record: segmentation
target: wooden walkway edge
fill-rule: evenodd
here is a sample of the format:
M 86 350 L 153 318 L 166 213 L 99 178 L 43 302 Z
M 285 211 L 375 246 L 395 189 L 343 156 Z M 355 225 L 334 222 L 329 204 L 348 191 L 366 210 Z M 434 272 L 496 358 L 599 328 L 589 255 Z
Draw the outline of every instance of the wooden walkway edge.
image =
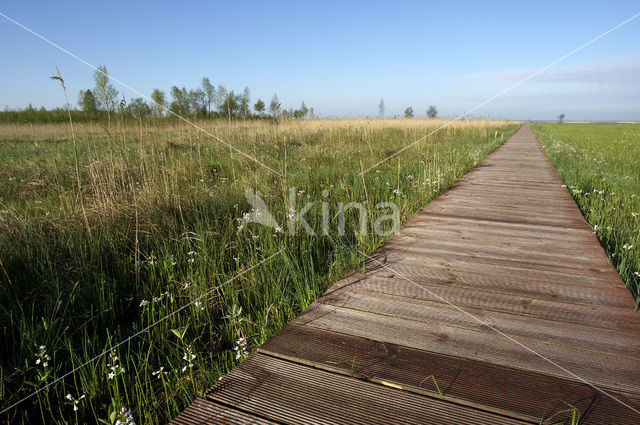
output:
M 530 129 L 526 125 L 439 198 L 428 204 L 401 230 L 371 255 L 364 274 L 352 273 L 336 283 L 325 294 L 176 418 L 173 424 L 396 424 L 508 424 L 571 423 L 569 406 L 575 406 L 584 424 L 640 424 L 640 315 L 634 313 L 634 301 Z

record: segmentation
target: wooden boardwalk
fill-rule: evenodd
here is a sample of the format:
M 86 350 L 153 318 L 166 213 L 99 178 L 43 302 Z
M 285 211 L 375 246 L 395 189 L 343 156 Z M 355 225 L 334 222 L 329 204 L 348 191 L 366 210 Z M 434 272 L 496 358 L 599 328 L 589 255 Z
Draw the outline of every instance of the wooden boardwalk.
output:
M 634 314 L 634 301 L 529 128 L 525 126 L 447 192 L 419 212 L 409 224 L 376 251 L 368 261 L 365 274 L 350 274 L 335 284 L 324 295 L 211 389 L 205 398 L 199 399 L 176 419 L 174 424 L 247 423 L 266 424 L 279 423 L 480 424 L 569 423 L 568 402 L 581 412 L 583 424 L 640 424 L 640 314 Z M 433 377 L 444 397 L 440 398 Z

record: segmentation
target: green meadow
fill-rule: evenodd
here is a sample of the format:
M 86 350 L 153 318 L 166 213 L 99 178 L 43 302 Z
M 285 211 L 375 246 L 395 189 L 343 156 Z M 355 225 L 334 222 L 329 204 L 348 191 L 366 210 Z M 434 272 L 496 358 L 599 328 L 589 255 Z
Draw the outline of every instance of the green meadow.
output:
M 111 126 L 87 122 L 70 127 L 62 124 L 5 124 L 0 127 L 0 319 L 3 342 L 0 346 L 0 409 L 10 408 L 3 419 L 12 424 L 123 423 L 130 419 L 145 424 L 164 424 L 308 305 L 342 275 L 363 265 L 361 251 L 372 252 L 387 237 L 374 229 L 392 230 L 394 211 L 380 203 L 394 203 L 400 225 L 513 134 L 519 125 L 505 121 L 461 120 L 372 169 L 367 169 L 445 123 L 437 119 L 288 120 L 207 120 L 197 124 L 234 148 L 188 125 L 167 121 L 113 122 Z M 567 183 L 583 191 L 574 195 L 622 274 L 631 286 L 638 267 L 638 219 L 630 214 L 639 211 L 638 126 L 592 126 L 572 136 L 573 125 L 535 127 Z M 275 227 L 241 221 L 253 213 L 244 193 L 247 188 L 258 193 L 279 226 Z M 300 221 L 289 227 L 289 218 L 302 212 L 314 234 L 307 233 Z M 346 210 L 341 230 L 340 206 L 355 202 L 363 208 Z M 361 211 L 367 219 L 362 233 Z

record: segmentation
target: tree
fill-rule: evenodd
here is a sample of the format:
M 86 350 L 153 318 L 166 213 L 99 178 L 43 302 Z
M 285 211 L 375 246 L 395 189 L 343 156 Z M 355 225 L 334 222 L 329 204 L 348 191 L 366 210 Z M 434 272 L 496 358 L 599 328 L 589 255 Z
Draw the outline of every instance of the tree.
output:
M 111 121 L 110 111 L 115 111 L 116 100 L 118 96 L 118 92 L 114 86 L 109 83 L 109 78 L 106 66 L 101 64 L 94 73 L 95 88 L 93 93 L 96 101 L 97 107 L 107 111 L 109 126 Z
M 79 92 L 78 97 L 78 105 L 80 109 L 83 109 L 83 104 L 85 91 L 81 89 Z
M 154 102 L 151 107 L 151 112 L 154 117 L 163 117 L 166 106 L 166 97 L 164 92 L 158 89 L 154 89 L 151 95 L 151 98 Z
M 243 93 L 240 98 L 240 110 L 245 119 L 250 113 L 250 95 L 249 88 L 245 86 Z
M 206 96 L 207 108 L 207 113 L 211 113 L 211 104 L 214 103 L 215 105 L 216 97 L 216 90 L 207 77 L 203 77 L 201 86 Z
M 385 111 L 385 104 L 383 99 L 381 98 L 380 102 L 378 106 L 379 110 L 379 117 L 384 117 Z
M 207 103 L 206 98 L 207 96 L 204 90 L 200 88 L 190 90 L 188 95 L 191 114 L 201 117 L 205 117 L 207 114 Z
M 184 86 L 181 90 L 176 86 L 172 86 L 171 91 L 171 95 L 173 100 L 170 106 L 170 110 L 175 114 L 182 116 L 189 115 L 191 111 L 190 110 L 190 103 L 189 94 Z
M 265 103 L 260 99 L 258 99 L 254 106 L 255 111 L 262 115 L 264 113 L 265 107 Z
M 404 113 L 405 118 L 413 118 L 414 116 L 413 110 L 412 107 L 407 107 L 404 112 Z
M 223 103 L 223 112 L 227 115 L 229 120 L 231 120 L 231 117 L 237 114 L 240 109 L 240 97 L 234 93 L 233 89 L 232 91 L 227 93 Z
M 566 114 L 562 113 L 558 116 L 558 121 L 559 123 L 563 123 L 564 117 L 565 119 L 565 115 Z
M 436 118 L 438 114 L 438 111 L 435 105 L 430 105 L 432 106 L 429 106 L 426 112 L 428 118 Z
M 276 94 L 275 93 L 270 103 L 269 108 L 270 113 L 275 117 L 276 116 L 280 113 L 281 105 Z
M 126 107 L 126 111 L 135 118 L 142 119 L 147 118 L 151 114 L 151 110 L 148 104 L 144 100 L 143 98 L 140 97 L 131 99 L 129 103 Z
M 216 105 L 218 109 L 221 113 L 224 113 L 224 103 L 228 93 L 226 88 L 224 84 L 220 84 L 216 92 L 215 101 Z
M 301 109 L 295 110 L 293 114 L 294 118 L 305 118 L 307 115 L 309 111 L 303 100 L 301 107 L 299 108 Z
M 81 99 L 81 104 L 82 110 L 90 117 L 94 117 L 97 110 L 96 101 L 92 91 L 89 89 L 85 91 L 81 91 L 82 98 Z

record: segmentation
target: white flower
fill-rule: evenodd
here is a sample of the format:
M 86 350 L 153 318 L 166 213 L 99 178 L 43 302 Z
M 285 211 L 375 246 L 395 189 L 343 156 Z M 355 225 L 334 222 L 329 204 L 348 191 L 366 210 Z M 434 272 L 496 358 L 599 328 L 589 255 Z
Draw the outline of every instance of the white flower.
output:
M 634 246 L 629 244 L 625 244 L 621 247 L 626 250 L 631 250 L 633 247 Z
M 195 261 L 195 259 L 193 258 L 189 258 L 187 261 L 190 263 L 194 263 Z
M 80 402 L 82 400 L 87 396 L 85 394 L 81 395 L 78 399 L 74 398 L 70 393 L 66 395 L 66 399 L 72 403 L 74 412 L 75 411 L 78 411 Z
M 36 358 L 35 363 L 37 365 L 42 365 L 43 369 L 46 369 L 48 366 L 48 362 L 52 358 L 47 354 L 46 350 L 46 346 L 42 345 L 41 344 L 38 348 L 38 352 L 33 354 Z
M 182 368 L 182 372 L 186 371 L 188 367 L 189 368 L 193 368 L 194 364 L 192 362 L 196 357 L 195 353 L 194 355 L 192 349 L 192 348 L 189 344 L 184 351 L 183 360 L 187 361 L 187 365 Z
M 118 360 L 120 359 L 116 354 L 115 350 L 112 350 L 109 355 L 109 362 L 107 366 L 110 370 L 107 376 L 108 380 L 113 380 L 117 375 L 124 374 L 126 371 L 124 367 L 122 367 Z
M 115 425 L 135 425 L 135 423 L 132 414 L 130 410 L 124 407 L 122 408 L 121 408 L 116 417 L 117 419 L 115 423 Z
M 143 300 L 141 301 L 139 306 L 142 307 L 144 307 L 150 303 L 146 300 Z
M 152 372 L 152 374 L 153 376 L 157 376 L 158 379 L 161 379 L 162 376 L 168 374 L 168 372 L 164 371 L 164 367 L 162 365 L 159 369 L 159 370 Z
M 244 358 L 250 354 L 247 350 L 246 347 L 246 343 L 247 345 L 245 338 L 241 337 L 237 340 L 235 348 L 234 346 L 235 356 L 235 360 L 240 360 Z

